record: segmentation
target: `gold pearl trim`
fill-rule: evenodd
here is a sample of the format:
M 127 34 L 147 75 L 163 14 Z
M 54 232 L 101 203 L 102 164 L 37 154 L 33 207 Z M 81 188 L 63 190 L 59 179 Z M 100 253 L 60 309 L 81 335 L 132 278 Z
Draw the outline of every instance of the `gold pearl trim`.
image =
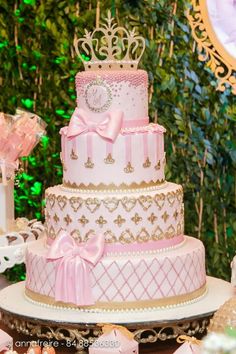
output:
M 134 182 L 130 184 L 123 183 L 119 185 L 111 184 L 106 185 L 108 184 L 101 183 L 97 185 L 90 183 L 86 185 L 82 183 L 78 185 L 76 183 L 72 183 L 64 180 L 63 183 L 62 187 L 66 189 L 69 188 L 74 190 L 78 190 L 83 191 L 83 190 L 88 191 L 95 191 L 93 192 L 104 191 L 109 190 L 109 192 L 116 192 L 120 190 L 127 190 L 125 191 L 132 189 L 144 189 L 152 187 L 160 186 L 165 184 L 165 180 L 161 178 L 161 180 L 152 181 L 148 182 L 139 182 L 141 183 Z

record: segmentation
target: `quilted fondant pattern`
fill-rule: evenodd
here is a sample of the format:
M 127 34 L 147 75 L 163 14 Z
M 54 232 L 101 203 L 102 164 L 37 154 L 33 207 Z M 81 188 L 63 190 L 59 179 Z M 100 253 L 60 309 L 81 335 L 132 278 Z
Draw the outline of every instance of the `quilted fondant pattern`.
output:
M 111 301 L 130 301 L 151 300 L 185 294 L 197 290 L 205 284 L 205 257 L 203 245 L 200 241 L 189 238 L 181 252 L 174 251 L 164 254 L 142 255 L 137 255 L 133 257 L 104 257 L 91 271 L 90 275 L 95 300 L 104 302 Z M 44 252 L 39 253 L 29 249 L 26 256 L 27 278 L 26 284 L 27 288 L 37 293 L 54 297 L 54 289 L 56 266 L 56 262 L 46 261 Z

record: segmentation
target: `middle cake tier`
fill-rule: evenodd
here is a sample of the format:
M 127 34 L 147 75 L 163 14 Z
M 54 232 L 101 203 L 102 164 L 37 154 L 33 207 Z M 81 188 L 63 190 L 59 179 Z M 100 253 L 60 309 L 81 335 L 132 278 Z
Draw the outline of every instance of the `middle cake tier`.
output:
M 66 188 L 61 185 L 46 189 L 46 214 L 47 244 L 50 245 L 63 229 L 73 236 L 78 243 L 86 241 L 91 235 L 104 233 L 106 242 L 105 252 L 122 252 L 133 251 L 152 250 L 174 246 L 183 241 L 184 227 L 184 216 L 183 191 L 181 186 L 173 183 L 165 182 L 163 185 L 150 188 L 109 193 L 104 191 L 90 192 L 85 193 L 75 189 L 70 189 Z

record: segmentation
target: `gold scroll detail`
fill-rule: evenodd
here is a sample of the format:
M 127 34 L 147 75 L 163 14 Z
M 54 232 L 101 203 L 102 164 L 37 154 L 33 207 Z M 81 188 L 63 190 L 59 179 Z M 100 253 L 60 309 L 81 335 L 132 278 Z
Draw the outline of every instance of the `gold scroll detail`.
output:
M 76 212 L 77 212 L 80 207 L 81 207 L 83 203 L 83 199 L 79 197 L 71 197 L 69 200 L 69 202 L 71 206 L 75 213 Z
M 93 198 L 89 197 L 88 198 L 74 197 L 67 198 L 66 196 L 46 193 L 46 199 L 49 204 L 47 208 L 52 210 L 56 204 L 56 202 L 62 212 L 69 204 L 74 212 L 77 212 L 84 204 L 91 213 L 96 212 L 102 205 L 111 213 L 115 211 L 121 204 L 126 212 L 131 212 L 138 202 L 144 211 L 147 211 L 154 204 L 158 207 L 159 212 L 167 205 L 173 208 L 176 202 L 179 207 L 179 213 L 177 213 L 182 215 L 184 211 L 182 203 L 183 197 L 183 193 L 181 185 L 176 191 L 172 191 L 165 194 L 163 193 L 158 193 L 153 196 L 147 195 L 141 195 L 137 197 L 133 196 L 131 197 L 126 196 L 121 198 L 113 197 L 102 198 L 96 197 Z M 149 219 L 152 224 L 154 220 Z M 53 200 L 53 203 L 49 202 Z M 175 213 L 176 219 L 177 217 Z
M 64 209 L 67 203 L 67 197 L 65 196 L 57 196 L 57 199 L 56 197 L 58 205 L 61 211 Z
M 134 234 L 132 229 L 126 229 L 119 235 L 115 235 L 110 229 L 104 232 L 106 238 L 106 242 L 110 243 L 114 243 L 119 242 L 123 244 L 128 244 L 136 242 L 142 243 L 152 241 L 159 241 L 164 239 L 169 240 L 181 235 L 183 235 L 183 229 L 184 225 L 182 223 L 178 223 L 177 227 L 170 225 L 167 229 L 163 230 L 157 225 L 150 234 L 145 227 L 142 227 L 141 230 Z M 57 231 L 56 232 L 52 225 L 46 232 L 49 238 L 54 239 L 58 236 L 62 229 Z M 95 232 L 92 228 L 81 238 L 83 241 L 87 241 Z M 102 227 L 108 222 L 104 219 L 100 219 L 101 217 L 97 221 L 98 225 Z M 76 229 L 71 232 L 71 236 L 74 232 L 78 232 Z
M 187 15 L 192 31 L 193 38 L 197 42 L 198 50 L 198 57 L 200 61 L 206 61 L 208 67 L 210 67 L 214 74 L 218 82 L 217 90 L 224 92 L 227 86 L 230 85 L 232 89 L 232 93 L 236 95 L 236 80 L 235 76 L 236 64 L 236 59 L 231 56 L 227 50 L 223 46 L 219 40 L 214 30 L 208 13 L 206 0 L 192 0 L 192 9 L 188 10 Z
M 127 301 L 117 302 L 96 302 L 95 305 L 89 306 L 84 306 L 81 308 L 94 309 L 126 309 L 138 309 L 145 308 L 169 306 L 173 306 L 179 304 L 188 302 L 198 298 L 199 297 L 204 295 L 207 288 L 205 283 L 203 286 L 196 290 L 187 294 L 161 298 L 161 299 L 147 300 L 133 301 L 131 302 Z M 52 297 L 45 295 L 40 294 L 26 288 L 25 291 L 26 296 L 34 301 L 35 301 L 53 306 L 58 306 L 68 308 L 68 307 L 73 308 L 79 308 L 74 304 L 70 303 L 56 302 Z
M 78 242 L 82 242 L 82 237 L 81 239 L 80 231 L 78 230 L 74 230 L 71 234 L 72 237 Z

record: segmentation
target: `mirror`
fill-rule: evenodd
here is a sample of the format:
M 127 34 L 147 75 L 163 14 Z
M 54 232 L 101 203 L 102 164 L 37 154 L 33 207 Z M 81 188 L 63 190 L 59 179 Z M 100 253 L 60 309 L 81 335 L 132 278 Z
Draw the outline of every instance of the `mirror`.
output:
M 234 94 L 236 94 L 236 0 L 192 0 L 192 8 L 186 13 L 191 27 L 193 36 L 197 43 L 199 54 L 199 59 L 202 61 L 207 61 L 207 64 L 214 73 L 218 81 L 218 85 L 217 89 L 221 91 L 225 91 L 226 86 L 230 85 Z

